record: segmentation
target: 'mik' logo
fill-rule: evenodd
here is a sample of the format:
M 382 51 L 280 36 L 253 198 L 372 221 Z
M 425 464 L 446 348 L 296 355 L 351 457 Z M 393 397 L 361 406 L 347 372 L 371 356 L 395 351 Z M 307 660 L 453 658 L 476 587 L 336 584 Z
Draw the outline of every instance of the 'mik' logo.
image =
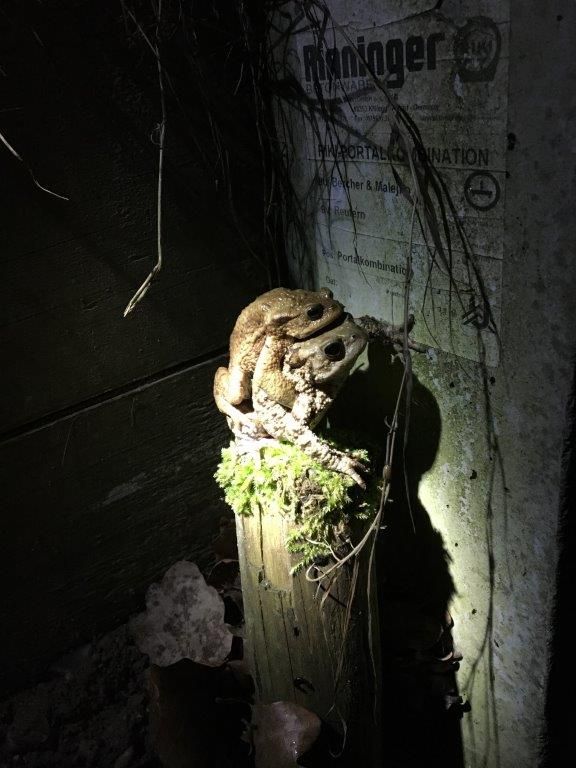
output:
M 481 82 L 491 81 L 495 76 L 501 50 L 501 37 L 499 29 L 496 23 L 487 17 L 475 17 L 468 20 L 464 26 L 460 28 L 454 40 L 454 55 L 459 75 L 463 82 Z

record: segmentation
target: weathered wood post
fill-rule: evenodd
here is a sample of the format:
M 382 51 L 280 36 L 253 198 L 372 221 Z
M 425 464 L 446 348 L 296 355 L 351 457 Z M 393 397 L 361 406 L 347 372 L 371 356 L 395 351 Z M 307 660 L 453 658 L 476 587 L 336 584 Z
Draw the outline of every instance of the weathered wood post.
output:
M 291 529 L 290 521 L 278 512 L 260 508 L 260 513 L 246 517 L 237 516 L 237 531 L 245 616 L 246 656 L 253 672 L 259 703 L 269 703 L 280 700 L 295 702 L 316 713 L 341 736 L 334 739 L 333 752 L 342 751 L 342 764 L 353 759 L 357 764 L 376 765 L 380 749 L 378 633 L 376 594 L 367 594 L 367 579 L 371 545 L 366 546 L 358 556 L 338 570 L 338 577 L 331 583 L 311 583 L 303 571 L 291 576 L 294 561 L 286 547 L 286 539 Z

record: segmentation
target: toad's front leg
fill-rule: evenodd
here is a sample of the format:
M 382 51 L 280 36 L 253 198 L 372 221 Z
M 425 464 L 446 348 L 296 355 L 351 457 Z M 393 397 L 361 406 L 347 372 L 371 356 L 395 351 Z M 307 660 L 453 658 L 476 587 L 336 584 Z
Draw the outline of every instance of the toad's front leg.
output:
M 266 431 L 274 438 L 287 441 L 297 446 L 305 453 L 327 468 L 347 475 L 363 488 L 365 488 L 365 481 L 361 474 L 366 472 L 366 468 L 360 461 L 349 455 L 332 447 L 316 435 L 305 422 L 295 416 L 299 410 L 289 411 L 281 405 L 273 400 L 263 390 L 259 390 L 253 394 L 254 408 L 260 422 Z

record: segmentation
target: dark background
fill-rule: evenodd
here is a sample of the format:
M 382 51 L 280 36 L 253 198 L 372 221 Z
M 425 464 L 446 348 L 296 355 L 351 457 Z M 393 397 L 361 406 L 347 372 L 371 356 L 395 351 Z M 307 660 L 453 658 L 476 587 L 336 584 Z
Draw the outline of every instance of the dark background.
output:
M 163 213 L 164 267 L 147 296 L 125 320 L 123 310 L 156 261 L 157 128 L 161 110 L 156 59 L 144 37 L 155 41 L 156 23 L 152 3 L 111 0 L 49 0 L 42 2 L 0 2 L 0 132 L 26 163 L 21 162 L 0 144 L 2 227 L 0 257 L 0 485 L 1 489 L 0 692 L 31 683 L 54 655 L 122 621 L 142 604 L 144 589 L 180 557 L 205 562 L 224 507 L 212 475 L 227 436 L 227 425 L 212 403 L 212 376 L 226 351 L 230 330 L 240 309 L 271 281 L 263 215 L 263 172 L 250 77 L 242 72 L 245 43 L 234 4 L 164 2 L 160 36 L 167 110 Z M 43 186 L 69 198 L 68 203 L 36 188 L 26 166 Z

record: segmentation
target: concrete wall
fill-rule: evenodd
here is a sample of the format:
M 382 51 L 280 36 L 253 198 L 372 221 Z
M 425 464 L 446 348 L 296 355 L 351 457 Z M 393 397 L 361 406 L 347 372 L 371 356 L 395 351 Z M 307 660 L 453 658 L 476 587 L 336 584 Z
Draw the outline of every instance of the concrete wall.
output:
M 509 132 L 517 138 L 509 146 L 506 203 L 502 317 L 502 356 L 499 368 L 489 371 L 486 397 L 480 374 L 471 382 L 461 375 L 455 362 L 440 354 L 433 365 L 419 361 L 416 370 L 439 402 L 443 420 L 443 435 L 435 465 L 422 484 L 422 498 L 434 523 L 442 533 L 453 560 L 451 568 L 458 594 L 454 601 L 455 635 L 466 657 L 458 677 L 462 691 L 471 699 L 472 711 L 462 722 L 469 765 L 536 766 L 545 730 L 544 714 L 552 638 L 562 490 L 568 479 L 563 474 L 563 454 L 570 434 L 569 405 L 574 368 L 575 338 L 576 268 L 574 264 L 574 156 L 576 72 L 572 55 L 576 14 L 569 3 L 512 2 L 509 78 Z M 498 451 L 489 450 L 486 424 L 492 428 Z
M 496 766 L 499 754 L 502 765 L 536 765 L 544 728 L 544 711 L 552 635 L 558 551 L 558 526 L 564 478 L 562 460 L 570 428 L 568 406 L 574 371 L 576 272 L 572 256 L 574 245 L 574 175 L 573 168 L 576 71 L 572 54 L 576 16 L 570 3 L 512 2 L 509 73 L 509 132 L 517 138 L 508 156 L 502 326 L 502 359 L 491 388 L 490 401 L 501 460 L 500 467 L 492 467 L 483 437 L 485 412 L 480 391 L 455 378 L 460 391 L 471 393 L 470 402 L 457 405 L 445 389 L 449 368 L 428 374 L 436 381 L 435 390 L 444 407 L 451 435 L 446 435 L 438 468 L 445 462 L 461 470 L 457 490 L 437 472 L 427 480 L 424 492 L 433 496 L 440 487 L 463 512 L 456 523 L 447 523 L 440 504 L 433 504 L 439 527 L 460 545 L 452 567 L 460 596 L 455 602 L 458 634 L 470 660 L 461 670 L 464 682 L 475 653 L 480 657 L 477 679 L 470 690 L 473 713 L 463 722 L 469 754 Z M 472 454 L 453 452 L 456 441 L 472 447 Z M 491 472 L 495 471 L 492 503 L 488 505 Z M 478 480 L 468 481 L 472 467 L 478 471 Z M 489 630 L 484 646 L 481 642 L 484 627 Z
M 413 465 L 407 469 L 419 479 L 418 455 L 424 472 L 418 487 L 419 502 L 430 524 L 439 532 L 455 593 L 451 602 L 455 640 L 464 657 L 457 675 L 458 689 L 472 707 L 461 719 L 463 750 L 454 765 L 531 768 L 537 766 L 546 732 L 545 711 L 553 636 L 560 519 L 566 476 L 565 451 L 571 428 L 569 408 L 576 346 L 576 267 L 574 263 L 574 146 L 576 107 L 576 69 L 574 63 L 576 12 L 571 3 L 512 0 L 510 9 L 508 113 L 499 364 L 485 367 L 442 350 L 413 358 L 421 411 L 438 409 L 437 445 L 422 463 L 426 435 L 413 430 L 428 429 L 426 419 L 413 418 L 411 437 Z M 358 312 L 378 305 L 378 291 L 369 278 L 341 297 Z M 364 370 L 353 384 L 356 410 L 367 411 L 366 400 L 385 397 L 386 385 L 363 386 L 370 377 Z M 369 16 L 372 4 L 330 3 L 340 20 Z M 317 255 L 320 282 L 324 282 L 321 253 Z M 297 167 L 298 181 L 306 174 L 306 163 Z M 420 550 L 415 546 L 406 550 L 408 560 Z M 380 225 L 385 232 L 389 222 L 383 215 Z M 361 413 L 348 421 L 362 422 Z M 373 9 L 375 22 L 382 9 Z M 391 381 L 392 369 L 383 368 Z

